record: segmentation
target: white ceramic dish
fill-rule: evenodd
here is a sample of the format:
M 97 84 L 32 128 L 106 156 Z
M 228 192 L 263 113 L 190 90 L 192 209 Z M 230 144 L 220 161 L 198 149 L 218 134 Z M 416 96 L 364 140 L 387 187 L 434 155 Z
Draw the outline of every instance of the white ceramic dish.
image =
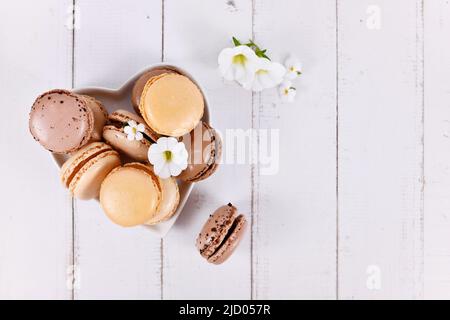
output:
M 202 120 L 208 123 L 210 122 L 210 116 L 208 99 L 202 87 L 195 79 L 192 75 L 182 68 L 178 66 L 167 64 L 155 64 L 133 76 L 120 88 L 115 90 L 111 89 L 98 87 L 78 88 L 72 91 L 77 93 L 89 95 L 101 101 L 110 113 L 118 109 L 125 109 L 134 112 L 134 110 L 131 104 L 131 94 L 134 83 L 143 73 L 156 68 L 167 67 L 174 69 L 187 76 L 196 83 L 202 92 L 205 100 L 205 111 Z M 160 237 L 164 237 L 173 225 L 178 217 L 181 213 L 186 202 L 195 184 L 178 181 L 180 193 L 180 202 L 176 213 L 168 220 L 153 226 L 142 225 L 151 232 Z M 52 154 L 53 158 L 58 166 L 60 168 L 65 161 L 66 161 L 69 156 L 57 154 Z

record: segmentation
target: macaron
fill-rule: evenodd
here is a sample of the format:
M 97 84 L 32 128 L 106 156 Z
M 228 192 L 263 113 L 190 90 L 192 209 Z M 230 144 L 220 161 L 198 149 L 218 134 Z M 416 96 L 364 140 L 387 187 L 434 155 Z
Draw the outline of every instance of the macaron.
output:
M 160 183 L 161 189 L 161 202 L 158 208 L 156 215 L 144 223 L 148 225 L 153 225 L 167 220 L 173 216 L 177 210 L 180 199 L 179 188 L 176 179 L 172 177 L 166 179 L 162 179 L 158 177 Z
M 56 89 L 45 93 L 39 96 L 35 101 L 31 109 L 29 116 L 29 128 L 32 135 L 43 147 L 51 152 L 58 153 L 71 153 L 79 149 L 91 141 L 100 141 L 103 127 L 107 119 L 107 112 L 101 103 L 97 100 L 87 96 L 76 94 L 66 90 Z
M 162 193 L 160 181 L 149 166 L 139 163 L 129 163 L 115 169 L 110 172 L 101 185 L 100 194 L 100 202 L 103 209 L 107 216 L 115 223 L 124 227 L 129 227 L 143 224 L 155 217 L 162 198 Z
M 156 76 L 158 76 L 165 73 L 177 73 L 176 71 L 171 69 L 168 67 L 160 67 L 162 68 L 157 68 L 150 70 L 139 77 L 136 81 L 133 87 L 131 97 L 131 102 L 133 107 L 136 112 L 136 113 L 140 114 L 139 106 L 140 102 L 140 99 L 145 86 L 148 80 Z
M 197 182 L 205 179 L 209 177 L 217 170 L 220 160 L 222 148 L 222 143 L 219 134 L 205 122 L 201 122 L 195 129 L 188 134 L 182 137 L 181 141 L 184 143 L 188 152 L 188 163 L 187 168 L 177 177 L 186 182 Z
M 142 118 L 132 113 L 125 110 L 117 110 L 109 115 L 109 122 L 103 129 L 103 139 L 112 146 L 132 159 L 139 161 L 147 161 L 148 157 L 148 150 L 151 144 L 159 138 L 157 134 L 147 126 Z M 129 124 L 134 121 L 134 125 L 142 124 L 144 129 L 141 137 L 138 138 L 141 140 L 132 139 L 128 139 L 128 135 L 125 131 L 125 127 L 131 125 Z
M 246 229 L 247 223 L 244 215 L 237 213 L 237 209 L 230 202 L 229 204 L 218 208 L 209 218 L 204 225 L 196 241 L 196 246 L 202 256 L 209 262 L 215 264 L 220 264 L 227 260 L 235 250 L 242 238 Z
M 64 186 L 69 189 L 73 196 L 79 199 L 89 199 L 98 198 L 101 184 L 108 173 L 121 164 L 119 154 L 108 145 L 101 142 L 94 142 L 85 146 L 76 152 L 65 162 L 61 168 L 60 173 L 61 180 Z
M 145 84 L 141 97 L 139 106 L 140 114 L 151 128 L 156 132 L 162 135 L 180 137 L 194 129 L 203 116 L 204 110 L 204 98 L 199 88 L 187 77 L 183 75 L 174 73 L 165 73 L 151 78 Z

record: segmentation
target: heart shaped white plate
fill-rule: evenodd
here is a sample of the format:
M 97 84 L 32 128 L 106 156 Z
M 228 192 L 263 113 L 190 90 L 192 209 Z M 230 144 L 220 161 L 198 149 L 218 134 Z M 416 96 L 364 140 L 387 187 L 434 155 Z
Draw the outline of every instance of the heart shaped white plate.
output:
M 193 76 L 182 68 L 178 66 L 166 64 L 155 64 L 137 74 L 131 78 L 120 88 L 116 90 L 112 89 L 96 87 L 80 88 L 73 90 L 74 92 L 91 96 L 102 102 L 108 111 L 110 113 L 118 109 L 123 109 L 135 112 L 131 104 L 131 94 L 135 81 L 143 74 L 155 68 L 167 67 L 175 70 L 191 79 L 199 87 L 203 94 L 205 101 L 205 111 L 202 120 L 209 124 L 210 118 L 209 105 L 207 97 L 201 85 L 195 80 Z M 164 237 L 173 225 L 178 217 L 181 213 L 186 202 L 195 184 L 178 181 L 180 196 L 180 202 L 175 214 L 168 220 L 152 226 L 142 225 L 156 235 L 160 237 Z M 57 154 L 52 154 L 52 155 L 59 169 L 69 156 Z

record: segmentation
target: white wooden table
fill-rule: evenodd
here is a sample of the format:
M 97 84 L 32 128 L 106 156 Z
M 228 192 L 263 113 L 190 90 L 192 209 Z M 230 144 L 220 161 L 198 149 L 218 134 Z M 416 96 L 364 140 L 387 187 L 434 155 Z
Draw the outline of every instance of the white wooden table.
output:
M 70 299 L 114 298 L 163 299 L 192 298 L 244 299 L 317 298 L 331 299 L 388 298 L 450 298 L 450 2 L 445 0 L 189 0 L 20 0 L 0 2 L 0 103 L 4 116 L 1 127 L 0 298 L 47 298 Z M 210 98 L 214 126 L 223 131 L 230 128 L 280 129 L 279 172 L 275 175 L 261 175 L 259 164 L 223 165 L 211 179 L 197 185 L 179 221 L 163 241 L 140 228 L 122 229 L 108 221 L 96 202 L 73 201 L 59 183 L 58 173 L 48 154 L 32 139 L 28 131 L 28 111 L 38 93 L 56 87 L 102 86 L 115 88 L 144 67 L 162 61 L 182 64 L 196 75 Z M 219 50 L 229 45 L 232 34 L 244 40 L 251 37 L 268 50 L 272 58 L 282 60 L 290 51 L 300 56 L 305 72 L 298 83 L 298 97 L 294 104 L 280 104 L 275 91 L 256 95 L 221 80 L 216 70 Z M 207 264 L 196 251 L 193 242 L 204 220 L 215 208 L 232 201 L 249 219 L 252 227 L 235 255 L 221 267 Z M 75 3 L 75 20 L 71 13 Z

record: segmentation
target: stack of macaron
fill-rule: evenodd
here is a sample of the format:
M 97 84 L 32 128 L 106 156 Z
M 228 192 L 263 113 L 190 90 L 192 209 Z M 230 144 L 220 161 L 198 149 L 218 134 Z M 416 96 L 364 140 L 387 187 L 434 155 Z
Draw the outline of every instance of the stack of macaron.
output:
M 126 227 L 141 225 L 152 225 L 169 219 L 176 211 L 180 200 L 179 183 L 186 182 L 196 182 L 207 178 L 213 174 L 217 168 L 221 152 L 221 141 L 216 131 L 203 121 L 205 100 L 199 88 L 189 77 L 170 67 L 160 67 L 146 72 L 136 80 L 132 92 L 130 106 L 123 106 L 109 114 L 103 104 L 95 98 L 66 90 L 58 89 L 45 92 L 36 99 L 31 109 L 29 120 L 30 131 L 35 140 L 52 153 L 66 155 L 66 162 L 61 166 L 60 176 L 63 184 L 77 199 L 98 199 L 105 213 L 114 223 Z

